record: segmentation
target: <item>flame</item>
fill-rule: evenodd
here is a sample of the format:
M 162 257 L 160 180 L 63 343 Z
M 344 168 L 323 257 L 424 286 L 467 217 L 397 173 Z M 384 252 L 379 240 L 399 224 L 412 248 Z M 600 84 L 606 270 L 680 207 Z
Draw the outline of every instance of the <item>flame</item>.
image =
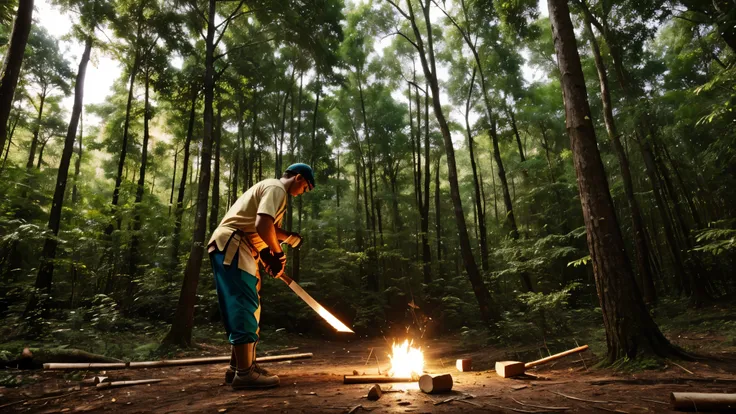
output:
M 403 343 L 399 344 L 394 343 L 392 347 L 392 353 L 389 357 L 391 363 L 391 367 L 389 371 L 389 376 L 407 378 L 419 376 L 424 372 L 424 358 L 423 353 L 420 348 L 412 346 L 414 341 L 405 340 Z

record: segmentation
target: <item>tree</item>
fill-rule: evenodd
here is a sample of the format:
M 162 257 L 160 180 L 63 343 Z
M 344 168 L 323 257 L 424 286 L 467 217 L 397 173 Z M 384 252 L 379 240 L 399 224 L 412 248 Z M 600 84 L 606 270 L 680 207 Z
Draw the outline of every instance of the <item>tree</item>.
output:
M 672 355 L 683 356 L 681 352 L 672 346 L 662 334 L 648 312 L 644 303 L 627 256 L 605 173 L 596 141 L 583 73 L 574 32 L 566 0 L 547 0 L 561 78 L 566 116 L 566 126 L 569 135 L 587 235 L 587 241 L 593 267 L 600 304 L 603 316 L 608 348 L 608 361 L 611 363 L 623 357 L 634 358 L 642 354 Z
M 25 312 L 25 316 L 32 316 L 39 309 L 40 295 L 50 293 L 54 268 L 62 210 L 68 175 L 68 170 L 73 150 L 79 119 L 82 111 L 85 75 L 95 37 L 94 32 L 97 26 L 111 16 L 112 12 L 106 0 L 96 0 L 92 2 L 71 0 L 61 3 L 63 7 L 77 10 L 81 20 L 73 28 L 75 34 L 84 40 L 84 51 L 81 58 L 75 81 L 74 103 L 61 157 L 51 209 L 49 214 L 48 227 L 49 232 L 46 236 L 41 256 L 41 262 L 35 284 L 35 289 L 28 302 Z M 45 306 L 41 305 L 40 310 L 44 310 Z
M 49 35 L 44 28 L 33 28 L 28 44 L 30 48 L 29 52 L 25 59 L 24 69 L 28 74 L 29 80 L 27 85 L 37 91 L 36 95 L 37 99 L 33 99 L 29 94 L 28 99 L 36 109 L 38 114 L 35 122 L 29 155 L 26 167 L 30 169 L 33 167 L 40 134 L 43 122 L 42 118 L 47 97 L 52 96 L 55 89 L 60 89 L 65 96 L 69 94 L 71 86 L 69 82 L 73 76 L 73 72 L 68 63 L 63 57 L 59 49 L 59 44 L 57 40 Z
M 458 234 L 464 265 L 474 291 L 479 307 L 482 319 L 489 325 L 498 319 L 498 312 L 495 308 L 491 296 L 480 275 L 470 244 L 459 189 L 454 149 L 448 124 L 441 105 L 438 79 L 435 59 L 433 31 L 430 19 L 430 1 L 420 2 L 420 7 L 425 26 L 426 34 L 422 35 L 418 25 L 421 21 L 417 20 L 411 0 L 407 0 L 406 5 L 407 11 L 403 10 L 399 5 L 389 0 L 392 5 L 410 24 L 413 35 L 413 40 L 405 34 L 397 32 L 403 37 L 417 50 L 425 77 L 428 81 L 432 97 L 433 109 L 441 130 L 447 158 L 448 176 L 450 184 L 450 191 L 458 230 Z M 426 35 L 426 48 L 424 39 Z
M 12 107 L 15 89 L 19 79 L 23 60 L 32 24 L 32 17 L 34 5 L 34 0 L 21 1 L 17 10 L 12 32 L 8 48 L 0 74 L 0 148 L 4 148 L 8 133 L 8 121 Z M 4 9 L 4 13 L 7 13 L 7 9 Z

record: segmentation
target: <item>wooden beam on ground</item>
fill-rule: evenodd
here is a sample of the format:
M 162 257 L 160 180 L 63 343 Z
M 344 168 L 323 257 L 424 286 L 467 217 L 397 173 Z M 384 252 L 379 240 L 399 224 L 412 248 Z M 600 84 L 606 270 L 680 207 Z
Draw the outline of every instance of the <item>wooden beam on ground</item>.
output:
M 44 364 L 44 369 L 49 370 L 69 370 L 92 369 L 106 370 L 115 369 L 128 369 L 177 366 L 204 364 L 224 363 L 230 361 L 230 355 L 226 356 L 170 360 L 117 363 L 50 363 Z M 255 360 L 259 363 L 276 362 L 290 360 L 313 358 L 313 353 L 302 353 L 300 354 L 294 354 L 280 355 L 260 357 Z
M 672 392 L 670 398 L 673 410 L 691 410 L 700 412 L 703 411 L 729 411 L 736 410 L 736 394 L 711 393 Z

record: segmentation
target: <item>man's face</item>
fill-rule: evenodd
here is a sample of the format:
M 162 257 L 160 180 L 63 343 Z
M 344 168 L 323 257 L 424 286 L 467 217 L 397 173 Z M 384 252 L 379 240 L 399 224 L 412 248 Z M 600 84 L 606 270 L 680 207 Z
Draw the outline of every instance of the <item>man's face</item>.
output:
M 299 174 L 294 177 L 294 181 L 290 189 L 290 194 L 293 196 L 298 196 L 307 192 L 310 191 L 310 186 L 307 180 L 306 180 Z

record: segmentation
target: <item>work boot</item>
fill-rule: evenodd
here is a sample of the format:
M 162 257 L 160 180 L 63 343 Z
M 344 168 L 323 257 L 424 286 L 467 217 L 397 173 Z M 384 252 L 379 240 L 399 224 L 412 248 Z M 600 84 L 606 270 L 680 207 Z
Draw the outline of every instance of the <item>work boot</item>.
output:
M 269 388 L 278 386 L 280 383 L 278 376 L 273 375 L 269 376 L 258 373 L 255 369 L 255 365 L 252 365 L 250 368 L 244 371 L 238 371 L 236 372 L 231 385 L 234 390 L 247 389 Z
M 278 386 L 280 382 L 278 377 L 274 375 L 270 375 L 267 371 L 259 367 L 255 362 L 255 353 L 256 343 L 248 343 L 246 350 L 246 360 L 244 365 L 249 368 L 235 371 L 230 385 L 235 389 L 262 388 L 268 388 Z M 228 373 L 226 373 L 226 382 L 228 379 Z
M 225 376 L 225 384 L 231 384 L 236 374 L 236 369 L 234 366 L 230 366 L 227 370 Z M 254 370 L 258 373 L 262 375 L 268 376 L 272 376 L 272 373 L 266 369 L 261 367 L 254 362 Z

